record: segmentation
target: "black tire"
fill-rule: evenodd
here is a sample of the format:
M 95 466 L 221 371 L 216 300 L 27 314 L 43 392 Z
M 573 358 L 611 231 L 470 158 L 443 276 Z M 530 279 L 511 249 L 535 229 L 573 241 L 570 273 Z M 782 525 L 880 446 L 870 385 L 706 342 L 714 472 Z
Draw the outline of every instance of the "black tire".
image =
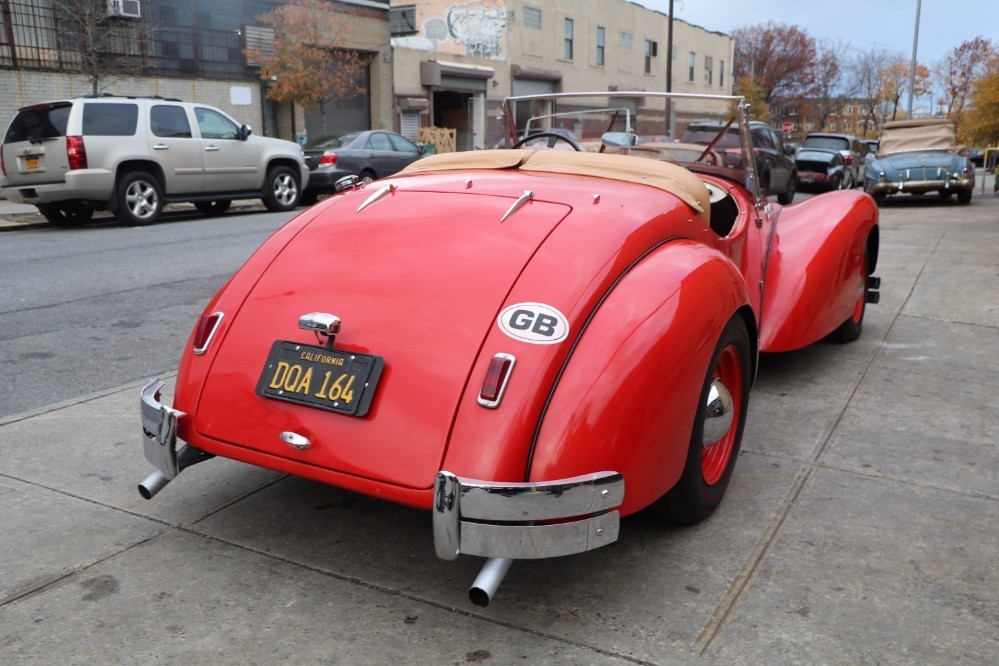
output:
M 210 217 L 224 214 L 229 208 L 231 204 L 231 200 L 225 199 L 212 201 L 203 201 L 195 202 L 194 205 L 198 212 Z
M 751 373 L 751 347 L 746 325 L 741 316 L 736 313 L 722 331 L 712 356 L 700 394 L 684 469 L 676 485 L 649 507 L 649 512 L 660 518 L 677 524 L 694 524 L 708 517 L 722 501 L 739 453 L 747 413 Z M 714 378 L 721 376 L 727 377 L 733 401 L 733 407 L 736 411 L 726 432 L 717 443 L 705 448 L 703 443 L 706 403 Z M 734 380 L 732 373 L 737 365 L 739 378 Z
M 141 226 L 155 223 L 161 215 L 164 203 L 162 187 L 157 179 L 146 172 L 134 171 L 125 174 L 119 181 L 116 193 L 117 201 L 117 207 L 115 214 L 119 223 L 132 226 Z
M 300 198 L 299 204 L 307 207 L 315 204 L 318 200 L 319 193 L 314 191 L 310 192 L 306 191 Z
M 828 336 L 829 340 L 836 343 L 846 343 L 856 341 L 862 335 L 864 316 L 866 312 L 866 296 L 870 262 L 867 250 L 864 251 L 860 277 L 861 281 L 860 290 L 853 314 Z
M 90 208 L 78 203 L 73 202 L 60 204 L 41 204 L 36 206 L 49 223 L 60 228 L 76 228 L 81 226 L 91 219 L 94 211 Z
M 947 200 L 952 196 L 953 192 L 954 191 L 948 190 L 940 190 L 939 193 L 941 200 Z
M 265 182 L 265 195 L 262 200 L 267 209 L 274 212 L 283 212 L 293 210 L 298 204 L 301 193 L 298 175 L 290 168 L 286 166 L 275 166 L 268 170 Z
M 770 196 L 770 188 L 771 180 L 769 172 L 764 172 L 760 177 L 760 189 L 764 196 Z
M 793 171 L 788 183 L 786 192 L 779 194 L 777 198 L 779 203 L 783 205 L 788 205 L 792 203 L 794 198 L 797 181 L 797 173 Z
M 971 203 L 972 197 L 972 190 L 968 189 L 962 189 L 957 191 L 957 203 L 961 205 L 967 205 Z
M 359 175 L 359 182 L 364 185 L 368 185 L 376 179 L 375 173 L 369 170 L 363 170 Z
M 873 182 L 865 185 L 864 190 L 868 195 L 872 197 L 876 204 L 879 206 L 884 202 L 884 194 L 874 192 L 873 187 L 874 187 Z

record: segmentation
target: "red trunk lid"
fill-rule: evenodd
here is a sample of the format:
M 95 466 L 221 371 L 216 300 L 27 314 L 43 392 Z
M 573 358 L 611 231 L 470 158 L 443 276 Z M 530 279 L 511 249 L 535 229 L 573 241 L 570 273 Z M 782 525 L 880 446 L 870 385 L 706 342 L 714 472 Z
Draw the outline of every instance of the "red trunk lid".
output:
M 348 196 L 326 209 L 281 252 L 248 296 L 239 313 L 226 313 L 232 320 L 222 340 L 198 405 L 194 427 L 203 434 L 245 447 L 348 474 L 413 488 L 429 488 L 442 460 L 457 405 L 483 341 L 516 278 L 546 237 L 570 211 L 566 205 L 532 202 L 501 223 L 514 198 L 456 193 L 407 192 L 400 190 L 355 213 L 364 196 Z M 385 365 L 367 416 L 356 417 L 258 396 L 254 391 L 272 344 L 278 339 L 317 345 L 314 334 L 297 328 L 300 315 L 316 311 L 334 314 L 343 320 L 335 348 L 383 357 Z M 278 436 L 286 430 L 310 439 L 311 447 L 297 451 Z

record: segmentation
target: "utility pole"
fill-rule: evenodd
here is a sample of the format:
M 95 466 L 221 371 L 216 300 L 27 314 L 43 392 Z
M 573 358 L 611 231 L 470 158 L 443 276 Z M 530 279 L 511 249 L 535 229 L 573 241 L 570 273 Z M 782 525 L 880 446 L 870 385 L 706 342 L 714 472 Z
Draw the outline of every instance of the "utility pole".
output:
M 666 54 L 666 93 L 672 93 L 672 70 L 673 36 L 674 0 L 670 0 L 669 5 L 668 28 Z M 672 139 L 673 135 L 672 101 L 667 98 L 665 110 L 666 135 Z
M 917 63 L 917 54 L 918 38 L 920 23 L 921 0 L 917 0 L 915 25 L 912 55 L 907 112 L 907 118 L 912 120 L 914 91 Z

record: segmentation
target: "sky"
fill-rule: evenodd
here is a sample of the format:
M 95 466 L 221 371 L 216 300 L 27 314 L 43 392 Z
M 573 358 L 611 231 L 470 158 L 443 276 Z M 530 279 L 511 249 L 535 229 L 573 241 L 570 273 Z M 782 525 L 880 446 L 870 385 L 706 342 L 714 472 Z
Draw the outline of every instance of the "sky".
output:
M 876 47 L 899 52 L 911 59 L 917 0 L 674 0 L 675 17 L 709 30 L 731 33 L 734 28 L 762 23 L 772 20 L 797 26 L 818 40 L 843 41 L 860 50 Z M 922 0 L 917 55 L 918 63 L 931 67 L 943 58 L 947 51 L 979 35 L 999 43 L 999 0 Z M 637 4 L 668 14 L 669 0 L 631 0 Z

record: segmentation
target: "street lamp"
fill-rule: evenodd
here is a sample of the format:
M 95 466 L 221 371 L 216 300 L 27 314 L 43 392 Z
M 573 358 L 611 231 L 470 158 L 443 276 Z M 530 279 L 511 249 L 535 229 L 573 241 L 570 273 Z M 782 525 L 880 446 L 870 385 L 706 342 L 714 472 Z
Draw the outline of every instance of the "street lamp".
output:
M 917 64 L 917 54 L 918 38 L 920 22 L 920 18 L 921 0 L 917 0 L 916 15 L 911 66 L 909 91 L 907 111 L 907 117 L 912 120 L 913 108 L 913 102 L 915 81 Z

